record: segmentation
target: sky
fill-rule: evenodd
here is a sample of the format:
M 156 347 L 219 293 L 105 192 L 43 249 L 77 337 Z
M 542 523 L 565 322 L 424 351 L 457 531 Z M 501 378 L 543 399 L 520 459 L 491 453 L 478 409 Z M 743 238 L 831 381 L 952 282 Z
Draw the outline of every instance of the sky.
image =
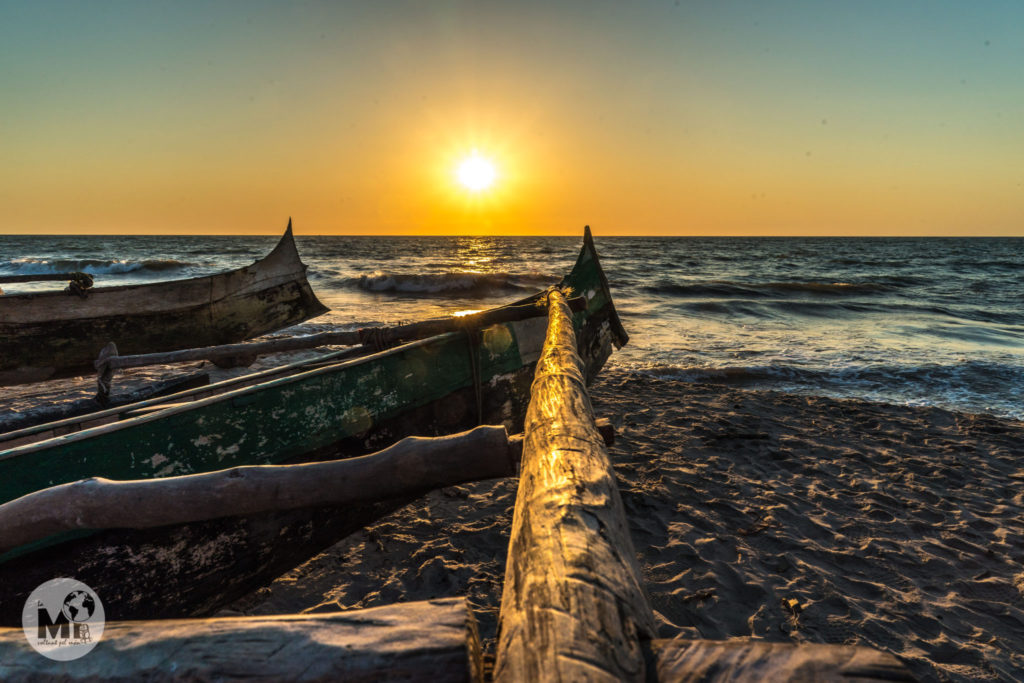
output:
M 603 235 L 1024 235 L 1024 3 L 1017 0 L 968 2 L 939 0 L 747 0 L 628 2 L 75 2 L 0 0 L 0 233 L 275 234 L 293 217 L 297 234 L 579 234 L 584 223 Z M 456 168 L 473 154 L 494 164 L 495 183 L 481 191 L 460 184 Z

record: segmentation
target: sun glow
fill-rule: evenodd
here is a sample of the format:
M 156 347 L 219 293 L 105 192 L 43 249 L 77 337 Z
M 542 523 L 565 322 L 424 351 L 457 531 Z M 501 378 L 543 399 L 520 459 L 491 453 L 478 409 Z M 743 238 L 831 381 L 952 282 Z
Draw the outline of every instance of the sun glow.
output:
M 497 174 L 493 163 L 474 152 L 472 156 L 462 161 L 457 168 L 457 176 L 460 183 L 467 188 L 474 191 L 480 191 L 488 188 L 494 183 Z

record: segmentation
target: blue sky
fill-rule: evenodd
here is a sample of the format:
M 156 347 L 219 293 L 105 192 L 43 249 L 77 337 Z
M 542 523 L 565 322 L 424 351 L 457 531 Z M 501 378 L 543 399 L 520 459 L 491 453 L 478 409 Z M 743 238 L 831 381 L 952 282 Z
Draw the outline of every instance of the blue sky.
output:
M 7 162 L 0 166 L 0 206 L 5 232 L 275 232 L 283 216 L 295 214 L 311 232 L 574 232 L 586 221 L 617 234 L 1024 234 L 1024 2 L 662 2 L 658 3 L 261 3 L 0 2 L 0 138 Z M 450 182 L 450 167 L 474 148 L 494 157 L 500 179 L 489 196 L 463 197 Z

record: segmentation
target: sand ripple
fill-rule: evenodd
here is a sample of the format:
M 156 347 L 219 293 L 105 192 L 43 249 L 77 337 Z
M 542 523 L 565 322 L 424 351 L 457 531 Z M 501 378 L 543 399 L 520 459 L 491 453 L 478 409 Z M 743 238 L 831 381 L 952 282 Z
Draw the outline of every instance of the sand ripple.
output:
M 923 680 L 1022 680 L 1024 670 L 1024 424 L 985 416 L 680 383 L 610 370 L 592 390 L 597 414 L 613 417 L 619 438 L 612 450 L 632 533 L 662 637 L 734 638 L 869 645 L 898 655 Z M 504 480 L 438 491 L 350 538 L 235 607 L 250 613 L 345 609 L 449 595 L 467 595 L 477 610 L 483 636 L 494 636 L 516 482 Z

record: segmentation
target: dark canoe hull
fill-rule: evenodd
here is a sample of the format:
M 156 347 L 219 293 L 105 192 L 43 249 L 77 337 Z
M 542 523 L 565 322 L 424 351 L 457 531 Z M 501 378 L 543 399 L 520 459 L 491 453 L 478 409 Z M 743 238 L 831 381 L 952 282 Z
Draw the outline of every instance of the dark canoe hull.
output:
M 19 625 L 25 599 L 37 585 L 56 577 L 75 577 L 95 590 L 103 602 L 107 620 L 204 617 L 257 589 L 357 531 L 415 500 L 411 497 L 363 505 L 340 507 L 313 507 L 138 530 L 106 530 L 82 538 L 72 539 L 0 563 L 0 625 Z M 422 435 L 422 430 L 413 427 L 428 425 L 438 405 L 383 426 L 394 434 L 405 436 Z M 362 444 L 354 441 L 338 445 L 335 457 L 367 453 Z M 467 403 L 473 400 L 472 392 L 465 390 L 452 396 L 453 400 Z M 471 428 L 476 420 L 464 420 L 453 431 Z
M 0 452 L 0 502 L 63 481 L 93 476 L 129 479 L 204 471 L 245 464 L 346 457 L 376 451 L 406 436 L 448 434 L 484 423 L 504 424 L 513 432 L 520 431 L 536 363 L 546 328 L 546 317 L 488 327 L 477 341 L 459 332 L 409 344 L 369 357 L 307 372 L 200 401 L 195 405 L 76 434 L 69 440 L 53 440 Z M 42 581 L 69 575 L 93 587 L 103 601 L 108 619 L 164 618 L 205 615 L 268 582 L 351 533 L 409 501 L 396 500 L 349 508 L 312 508 L 143 530 L 108 530 L 77 538 L 59 538 L 10 552 L 0 560 L 0 624 L 18 624 L 26 596 Z M 588 232 L 577 265 L 562 286 L 588 299 L 587 310 L 577 314 L 579 346 L 590 379 L 596 375 L 615 346 L 626 342 Z
M 290 225 L 274 250 L 251 266 L 211 276 L 132 286 L 93 288 L 85 299 L 58 291 L 0 296 L 0 385 L 39 381 L 51 378 L 93 372 L 92 364 L 105 344 L 114 341 L 120 354 L 146 353 L 237 342 L 307 320 L 328 310 L 317 299 L 306 279 L 306 266 L 299 260 Z

